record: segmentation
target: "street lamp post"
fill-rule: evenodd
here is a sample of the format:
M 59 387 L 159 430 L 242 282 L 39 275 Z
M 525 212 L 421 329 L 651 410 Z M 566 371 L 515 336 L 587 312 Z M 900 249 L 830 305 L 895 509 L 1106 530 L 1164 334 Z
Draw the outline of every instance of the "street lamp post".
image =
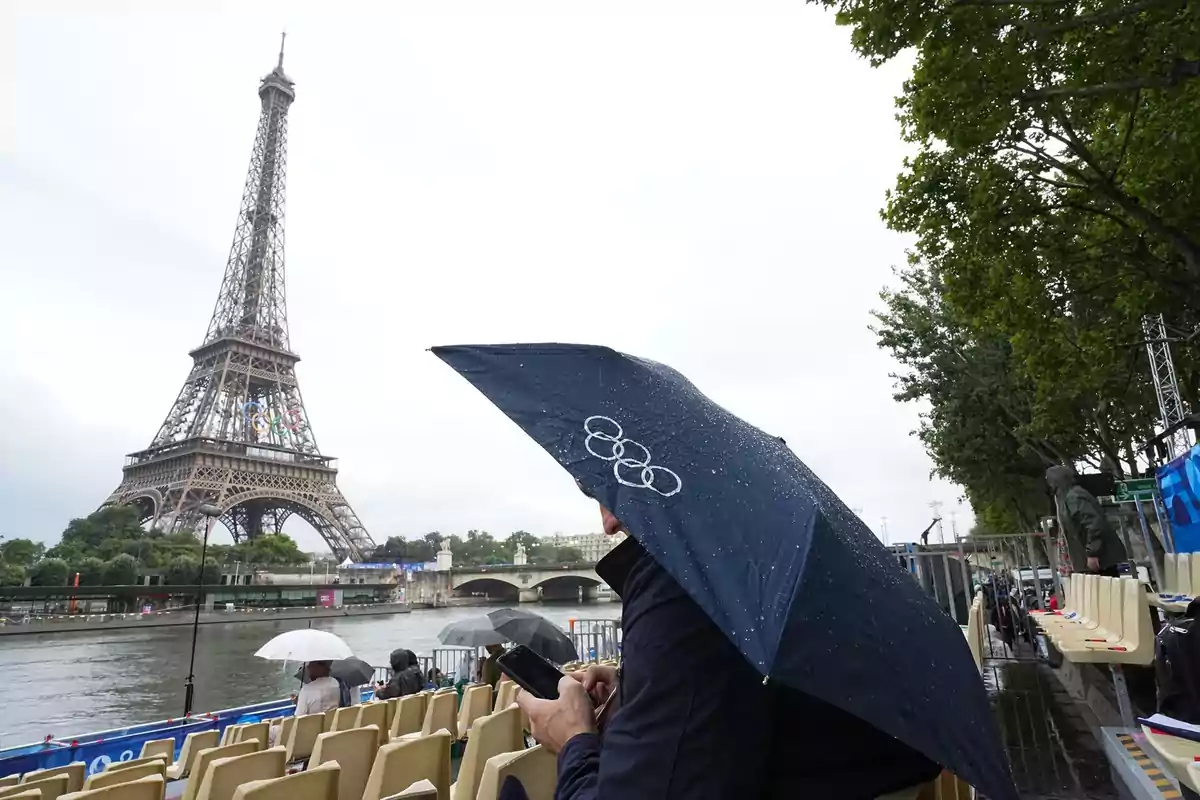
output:
M 192 711 L 194 696 L 194 669 L 200 609 L 203 597 L 204 570 L 206 565 L 206 557 L 207 545 L 213 523 L 221 513 L 221 509 L 213 504 L 204 504 L 198 509 L 206 518 L 202 544 L 202 550 L 197 579 L 189 671 L 185 685 L 185 701 L 184 716 L 189 715 Z

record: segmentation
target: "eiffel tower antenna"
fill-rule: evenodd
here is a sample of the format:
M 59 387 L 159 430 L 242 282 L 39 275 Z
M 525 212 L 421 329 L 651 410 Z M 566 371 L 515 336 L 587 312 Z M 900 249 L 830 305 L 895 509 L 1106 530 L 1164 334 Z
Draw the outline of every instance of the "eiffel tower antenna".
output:
M 315 528 L 338 559 L 364 559 L 376 545 L 336 485 L 336 460 L 321 454 L 306 413 L 295 372 L 299 356 L 290 349 L 285 290 L 284 227 L 288 109 L 295 98 L 294 83 L 283 71 L 284 33 L 277 66 L 259 82 L 261 111 L 231 249 L 214 309 L 202 344 L 190 353 L 194 366 L 148 449 L 127 456 L 123 481 L 104 504 L 135 504 L 145 521 L 167 532 L 199 531 L 204 522 L 201 506 L 211 503 L 220 510 L 219 518 L 237 542 L 281 531 L 284 521 L 295 513 Z

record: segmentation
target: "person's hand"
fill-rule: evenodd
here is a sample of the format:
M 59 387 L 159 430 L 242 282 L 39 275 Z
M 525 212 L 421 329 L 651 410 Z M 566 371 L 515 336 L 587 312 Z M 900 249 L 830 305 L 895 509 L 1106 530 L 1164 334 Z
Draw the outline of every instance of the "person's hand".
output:
M 1100 563 L 1098 557 L 1091 556 L 1087 558 L 1087 570 L 1094 572 L 1098 572 L 1100 569 Z
M 519 692 L 516 698 L 517 705 L 528 715 L 532 736 L 550 752 L 556 754 L 576 735 L 595 732 L 594 706 L 581 681 L 565 676 L 558 683 L 559 698 L 555 700 L 539 699 L 527 692 Z
M 569 677 L 581 683 L 584 688 L 597 706 L 606 702 L 616 687 L 618 671 L 616 667 L 600 665 L 591 665 L 587 669 L 570 673 Z

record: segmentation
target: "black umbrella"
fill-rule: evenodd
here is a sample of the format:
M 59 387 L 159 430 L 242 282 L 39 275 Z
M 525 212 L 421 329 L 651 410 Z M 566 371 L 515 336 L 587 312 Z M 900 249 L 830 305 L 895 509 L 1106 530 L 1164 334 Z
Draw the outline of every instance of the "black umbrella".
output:
M 568 635 L 560 628 L 542 616 L 526 611 L 514 609 L 500 609 L 490 612 L 487 616 L 497 632 L 503 636 L 505 640 L 524 645 L 554 663 L 561 664 L 578 659 L 576 647 Z
M 898 564 L 863 522 L 777 437 L 760 431 L 705 397 L 681 373 L 663 365 L 595 346 L 541 344 L 434 348 L 433 352 L 466 378 L 563 466 L 587 493 L 611 510 L 762 674 L 855 715 L 941 764 L 994 800 L 1018 798 L 983 683 L 960 629 Z M 868 448 L 857 457 L 873 458 Z
M 370 683 L 374 676 L 374 668 L 362 659 L 353 657 L 345 659 L 336 660 L 331 663 L 330 670 L 330 676 L 343 681 L 350 686 L 357 686 Z M 306 665 L 301 665 L 294 675 L 296 679 L 306 682 L 305 671 Z
M 441 643 L 450 646 L 474 647 L 503 644 L 507 640 L 504 636 L 496 631 L 493 624 L 487 616 L 476 616 L 462 619 L 451 623 L 443 628 L 438 637 Z

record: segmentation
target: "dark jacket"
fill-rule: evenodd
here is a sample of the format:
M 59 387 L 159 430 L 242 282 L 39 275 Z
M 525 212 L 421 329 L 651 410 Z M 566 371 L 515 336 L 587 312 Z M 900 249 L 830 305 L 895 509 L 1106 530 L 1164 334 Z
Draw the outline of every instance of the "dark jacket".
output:
M 574 737 L 559 754 L 556 800 L 726 800 L 730 798 L 811 798 L 867 799 L 909 787 L 937 776 L 938 766 L 869 725 L 821 701 L 775 684 L 764 686 L 762 678 L 679 585 L 634 539 L 628 538 L 597 565 L 597 572 L 623 600 L 622 672 L 618 687 L 618 709 L 607 723 L 602 737 L 590 733 Z
M 1060 510 L 1060 522 L 1068 539 L 1068 551 L 1071 556 L 1073 570 L 1080 572 L 1086 570 L 1086 558 L 1094 557 L 1098 559 L 1100 569 L 1110 569 L 1127 560 L 1125 547 L 1109 522 L 1103 508 L 1092 494 L 1076 483 L 1074 472 L 1069 467 L 1057 466 L 1047 470 L 1046 479 L 1049 486 L 1054 490 Z
M 404 649 L 395 649 L 390 655 L 392 675 L 389 681 L 383 688 L 376 691 L 376 697 L 380 699 L 386 699 L 416 694 L 422 690 L 424 683 L 419 666 L 412 652 Z

